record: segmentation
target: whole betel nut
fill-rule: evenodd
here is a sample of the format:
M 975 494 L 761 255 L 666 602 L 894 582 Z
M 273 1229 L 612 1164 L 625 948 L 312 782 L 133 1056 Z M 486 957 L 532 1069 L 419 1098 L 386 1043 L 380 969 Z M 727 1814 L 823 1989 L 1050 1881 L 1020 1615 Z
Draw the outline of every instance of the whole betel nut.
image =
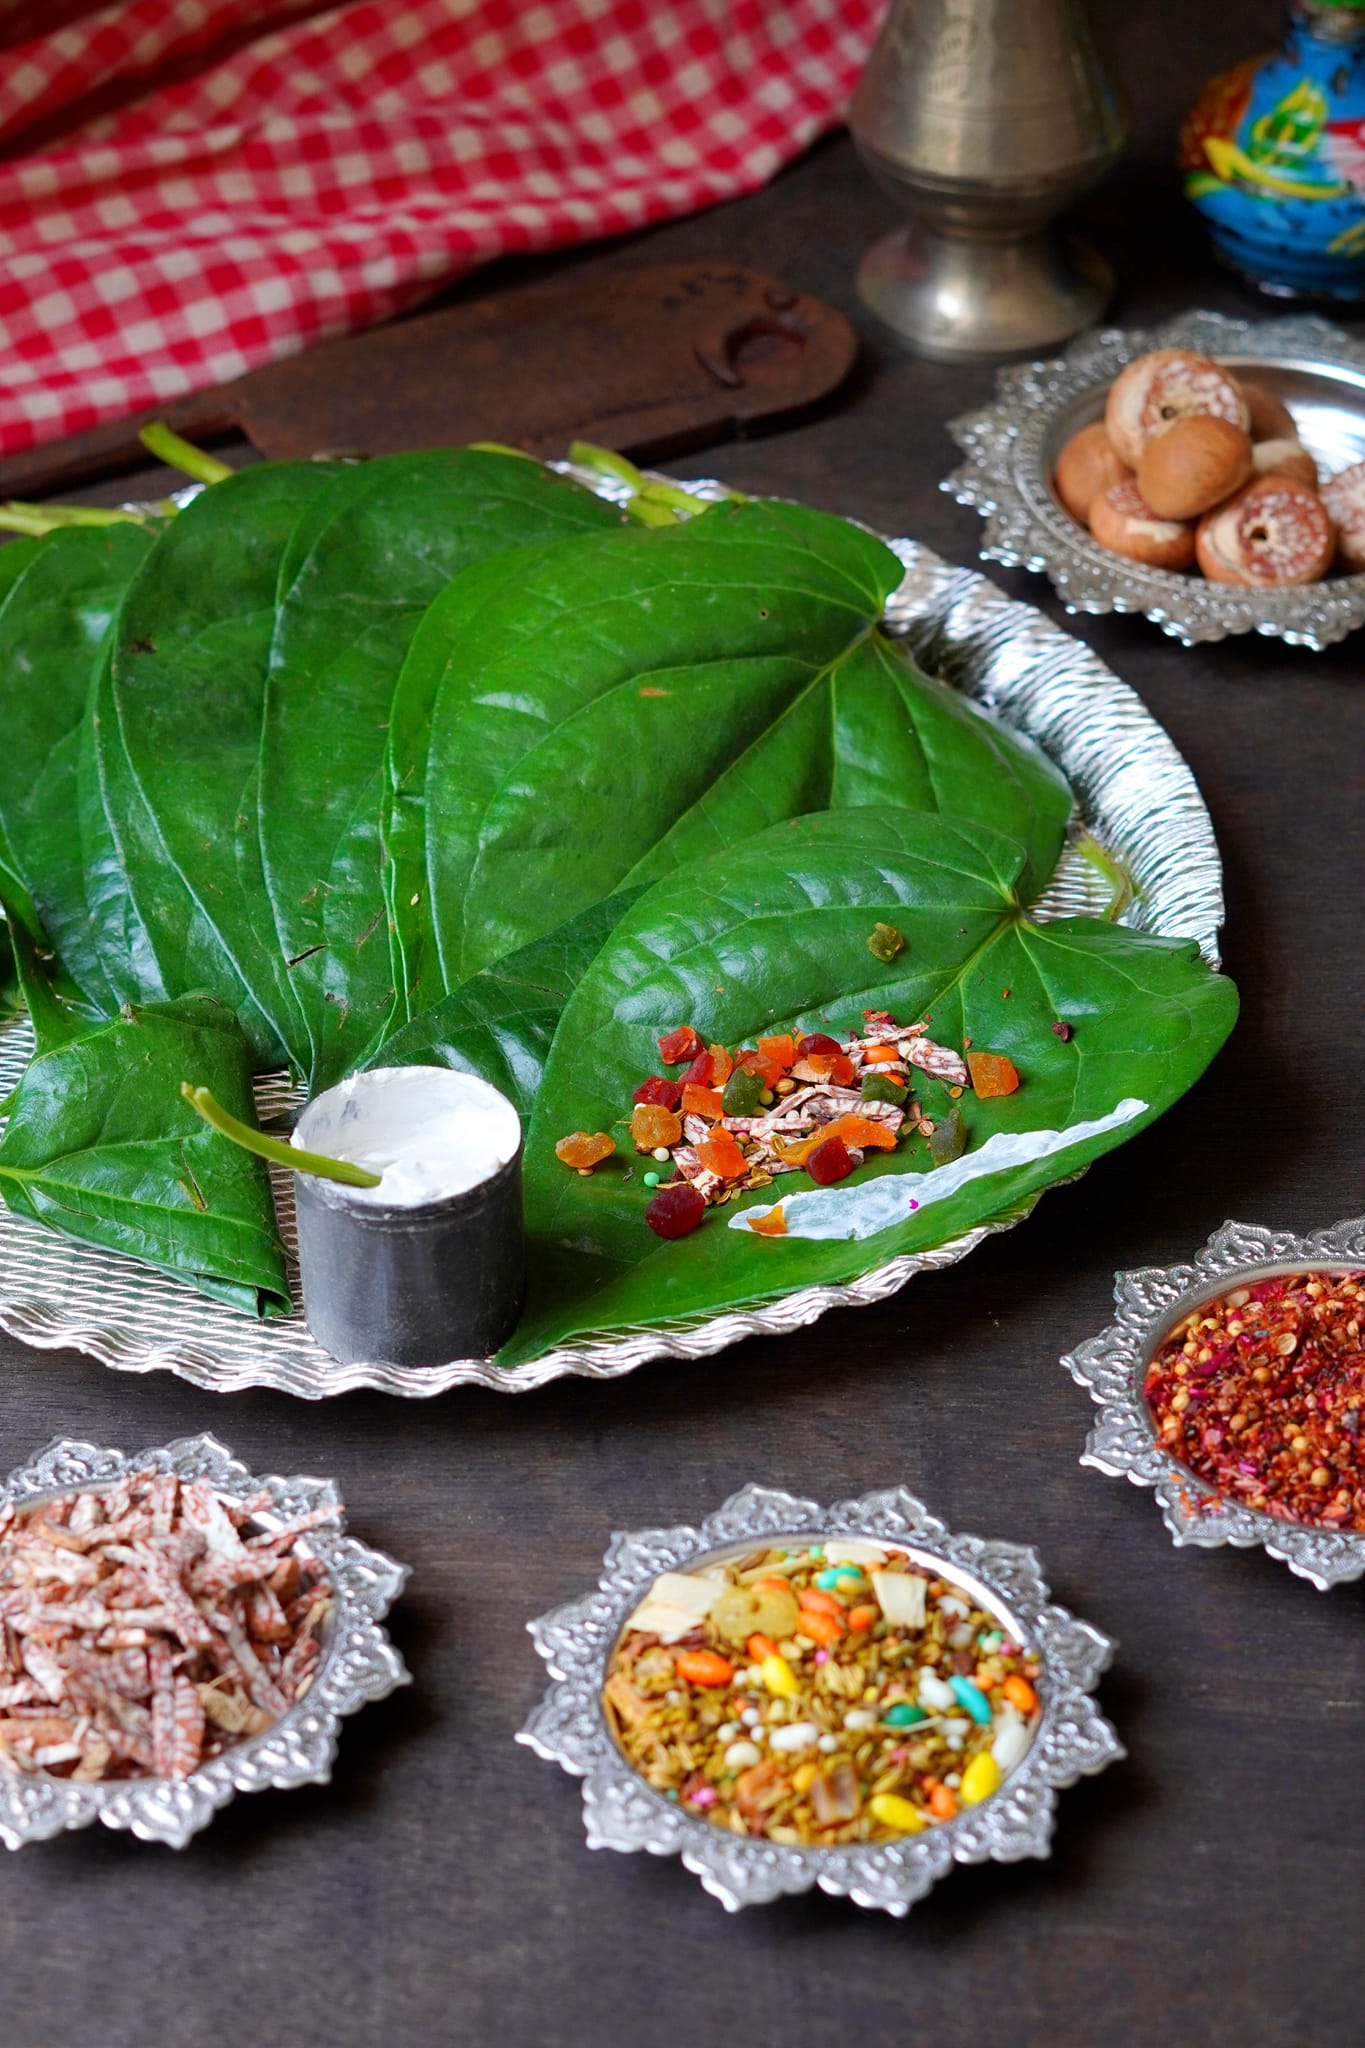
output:
M 1319 491 L 1319 479 L 1317 465 L 1313 457 L 1296 437 L 1253 442 L 1253 473 L 1257 478 L 1274 474 L 1288 477 L 1310 490 Z
M 1238 377 L 1236 381 L 1239 387 L 1249 415 L 1249 429 L 1253 442 L 1271 441 L 1297 437 L 1298 427 L 1290 410 L 1269 388 L 1253 379 Z
M 1288 587 L 1316 582 L 1327 572 L 1336 551 L 1336 529 L 1319 497 L 1288 477 L 1272 476 L 1248 484 L 1232 500 L 1205 515 L 1199 524 L 1196 543 L 1198 562 L 1206 577 L 1215 582 L 1268 587 Z
M 1224 501 L 1246 482 L 1253 472 L 1253 448 L 1249 435 L 1237 425 L 1214 415 L 1191 413 L 1176 421 L 1169 430 L 1146 442 L 1139 460 L 1136 479 L 1143 499 L 1159 517 L 1177 520 L 1195 518 Z
M 1057 460 L 1054 479 L 1057 494 L 1065 509 L 1082 525 L 1088 525 L 1093 500 L 1105 489 L 1128 478 L 1132 473 L 1111 445 L 1104 422 L 1096 421 L 1081 429 L 1068 440 Z
M 1176 570 L 1188 569 L 1195 559 L 1195 533 L 1191 523 L 1160 519 L 1144 499 L 1135 480 L 1129 479 L 1102 492 L 1092 504 L 1090 526 L 1094 539 L 1109 550 L 1154 567 Z
M 1343 565 L 1353 571 L 1365 570 L 1365 461 L 1344 469 L 1321 486 L 1322 500 L 1337 529 L 1339 558 Z
M 1187 413 L 1220 417 L 1247 432 L 1250 414 L 1236 381 L 1214 362 L 1187 349 L 1156 350 L 1137 358 L 1124 369 L 1110 389 L 1105 421 L 1111 443 L 1124 461 L 1135 469 L 1146 443 L 1165 433 Z

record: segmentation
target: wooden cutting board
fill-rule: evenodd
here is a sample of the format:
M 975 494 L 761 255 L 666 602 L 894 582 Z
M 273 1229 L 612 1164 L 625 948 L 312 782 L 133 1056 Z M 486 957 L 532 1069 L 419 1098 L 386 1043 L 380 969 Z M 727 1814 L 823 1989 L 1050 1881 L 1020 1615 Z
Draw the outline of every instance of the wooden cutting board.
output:
M 304 458 L 323 453 L 373 455 L 480 440 L 500 440 L 544 457 L 560 456 L 574 438 L 591 440 L 641 460 L 708 445 L 811 405 L 839 388 L 857 356 L 857 338 L 842 313 L 764 274 L 724 265 L 668 265 L 615 270 L 566 270 L 543 282 L 505 290 L 317 348 L 128 419 L 0 461 L 0 497 L 23 497 L 145 464 L 136 428 L 157 417 L 193 441 L 239 431 L 267 458 Z

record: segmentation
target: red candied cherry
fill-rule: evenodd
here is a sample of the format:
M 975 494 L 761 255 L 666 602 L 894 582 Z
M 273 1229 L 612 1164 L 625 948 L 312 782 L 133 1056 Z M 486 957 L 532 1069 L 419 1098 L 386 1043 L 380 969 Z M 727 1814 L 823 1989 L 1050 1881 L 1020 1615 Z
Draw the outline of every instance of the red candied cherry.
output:
M 688 1182 L 659 1188 L 645 1211 L 645 1221 L 656 1234 L 666 1240 L 677 1239 L 691 1233 L 704 1219 L 706 1204 L 700 1192 Z
M 803 1036 L 796 1046 L 797 1058 L 804 1058 L 812 1054 L 838 1055 L 845 1049 L 835 1039 L 824 1033 L 814 1033 Z
M 682 1097 L 682 1084 L 664 1077 L 650 1076 L 632 1092 L 632 1102 L 637 1105 L 643 1104 L 660 1106 L 676 1112 Z
M 852 1172 L 859 1160 L 839 1136 L 832 1136 L 815 1148 L 806 1161 L 807 1172 L 817 1184 L 828 1185 L 842 1180 Z

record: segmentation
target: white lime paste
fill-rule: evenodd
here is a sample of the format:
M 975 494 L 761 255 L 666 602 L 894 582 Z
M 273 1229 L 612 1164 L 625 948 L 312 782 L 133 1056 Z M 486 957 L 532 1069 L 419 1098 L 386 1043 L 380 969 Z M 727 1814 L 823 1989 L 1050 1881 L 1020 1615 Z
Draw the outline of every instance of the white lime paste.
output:
M 889 1175 L 858 1185 L 808 1189 L 786 1196 L 774 1190 L 782 1207 L 788 1237 L 860 1240 L 887 1230 L 934 1203 L 944 1201 L 972 1181 L 1034 1163 L 1074 1147 L 1134 1120 L 1149 1108 L 1145 1101 L 1126 1097 L 1107 1116 L 1058 1129 L 992 1135 L 979 1149 L 921 1175 Z M 749 1216 L 761 1212 L 752 1209 L 729 1215 L 730 1229 L 749 1230 Z
M 351 1161 L 382 1175 L 376 1188 L 344 1188 L 345 1201 L 392 1207 L 418 1207 L 463 1193 L 489 1178 L 515 1154 L 521 1135 L 520 1120 L 510 1101 L 480 1078 L 436 1066 L 373 1069 L 351 1076 L 309 1103 L 290 1141 L 299 1148 Z

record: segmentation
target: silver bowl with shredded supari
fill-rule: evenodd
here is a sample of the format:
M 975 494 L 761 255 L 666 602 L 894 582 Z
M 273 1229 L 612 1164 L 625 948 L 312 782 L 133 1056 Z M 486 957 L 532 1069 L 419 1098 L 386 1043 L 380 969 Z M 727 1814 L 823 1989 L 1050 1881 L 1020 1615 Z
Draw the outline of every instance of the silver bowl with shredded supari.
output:
M 1026 1546 L 952 1533 L 903 1487 L 826 1507 L 781 1492 L 750 1485 L 699 1525 L 614 1535 L 595 1591 L 528 1625 L 554 1682 L 516 1739 L 583 1780 L 583 1813 L 589 1847 L 677 1856 L 729 1911 L 816 1889 L 901 1917 L 956 1865 L 1046 1856 L 1049 1851 L 1058 1792 L 1125 1754 L 1092 1695 L 1115 1647 L 1109 1638 L 1051 1602 L 1037 1554 Z M 629 1621 L 664 1573 L 686 1574 L 736 1554 L 777 1545 L 832 1544 L 840 1538 L 897 1552 L 960 1588 L 1001 1623 L 1038 1666 L 1039 1721 L 1026 1750 L 989 1797 L 920 1832 L 833 1847 L 798 1845 L 721 1828 L 652 1787 L 626 1757 L 610 1725 L 602 1697 L 612 1658 Z
M 96 1822 L 182 1848 L 237 1793 L 328 1782 L 342 1718 L 408 1682 L 408 1673 L 380 1623 L 407 1579 L 406 1568 L 350 1538 L 334 1482 L 305 1477 L 256 1477 L 217 1440 L 204 1434 L 129 1455 L 92 1444 L 59 1438 L 0 1485 L 0 1553 L 9 1587 L 0 1594 L 7 1639 L 0 1683 L 0 1840 L 12 1849 Z M 271 1664 L 251 1647 L 260 1613 L 258 1647 L 277 1637 L 292 1600 L 311 1609 L 294 1639 L 305 1655 Z M 26 1569 L 35 1548 L 45 1552 L 36 1574 Z M 299 1573 L 278 1570 L 292 1558 Z

